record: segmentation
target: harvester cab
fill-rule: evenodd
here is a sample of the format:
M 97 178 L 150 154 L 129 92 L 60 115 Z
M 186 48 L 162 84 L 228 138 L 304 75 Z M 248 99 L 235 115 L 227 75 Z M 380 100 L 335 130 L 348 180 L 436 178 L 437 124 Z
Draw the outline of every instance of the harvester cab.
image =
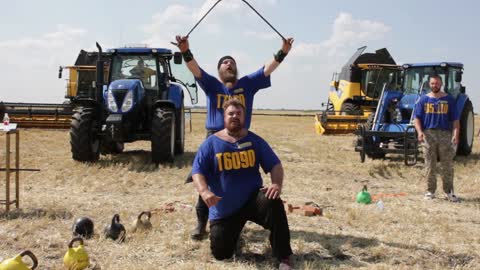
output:
M 373 158 L 384 158 L 386 154 L 402 154 L 406 165 L 412 165 L 417 162 L 418 148 L 417 137 L 413 122 L 415 104 L 421 95 L 426 94 L 430 91 L 428 82 L 431 75 L 437 75 L 441 77 L 443 82 L 443 91 L 453 96 L 456 101 L 455 111 L 460 115 L 460 142 L 457 148 L 457 155 L 469 155 L 472 150 L 474 131 L 474 118 L 472 102 L 465 93 L 465 87 L 461 85 L 463 69 L 463 64 L 448 62 L 437 63 L 403 64 L 403 83 L 401 89 L 393 89 L 385 85 L 381 94 L 380 102 L 375 113 L 370 116 L 366 124 L 359 126 L 357 132 L 358 136 L 355 151 L 360 153 L 361 161 L 364 162 L 366 156 Z
M 385 83 L 399 87 L 401 75 L 401 67 L 397 66 L 387 49 L 383 48 L 378 50 L 374 53 L 364 53 L 366 46 L 358 49 L 355 54 L 351 57 L 343 67 L 340 73 L 334 73 L 330 86 L 329 98 L 325 110 L 315 116 L 315 127 L 317 134 L 337 134 L 350 133 L 354 132 L 359 124 L 366 122 L 370 114 L 375 111 L 381 93 L 382 87 Z
M 175 57 L 169 49 L 140 47 L 111 49 L 103 53 L 101 47 L 97 44 L 99 50 L 96 71 L 95 91 L 87 97 L 77 95 L 76 103 L 70 132 L 72 157 L 78 161 L 95 161 L 99 159 L 99 154 L 113 154 L 122 152 L 124 143 L 140 140 L 150 140 L 152 160 L 155 163 L 173 161 L 175 154 L 184 153 L 184 90 L 188 91 L 192 104 L 197 104 L 197 89 L 193 76 L 181 62 L 181 57 Z M 106 66 L 108 70 L 108 76 L 104 76 Z

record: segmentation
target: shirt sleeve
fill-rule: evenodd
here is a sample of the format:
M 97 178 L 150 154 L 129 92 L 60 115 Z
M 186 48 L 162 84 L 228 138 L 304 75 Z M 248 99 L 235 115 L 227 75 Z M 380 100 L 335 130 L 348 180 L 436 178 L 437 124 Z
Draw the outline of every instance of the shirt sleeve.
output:
M 202 144 L 198 150 L 196 156 L 195 156 L 192 168 L 192 175 L 196 174 L 200 174 L 206 176 L 208 176 L 211 171 L 210 168 L 211 168 L 211 164 L 213 161 L 212 155 L 210 149 L 210 145 L 208 140 L 207 140 L 202 143 Z
M 197 81 L 201 88 L 207 95 L 212 92 L 213 89 L 216 89 L 217 84 L 221 84 L 218 80 L 218 79 L 212 76 L 206 72 L 201 68 L 200 67 L 201 74 L 201 78 L 199 78 L 195 77 L 196 82 Z
M 274 166 L 280 163 L 280 161 L 278 157 L 271 148 L 266 141 L 259 137 L 258 138 L 257 142 L 258 144 L 258 148 L 257 148 L 259 155 L 259 163 L 265 173 L 269 173 Z
M 423 95 L 422 98 L 421 96 L 417 102 L 416 101 L 415 107 L 414 118 L 417 119 L 422 120 L 424 115 L 424 105 L 425 99 Z
M 271 86 L 271 79 L 270 75 L 266 77 L 264 73 L 264 69 L 263 65 L 260 69 L 248 75 L 247 76 L 248 80 L 250 81 L 253 87 L 255 94 L 258 90 L 262 89 L 267 88 Z

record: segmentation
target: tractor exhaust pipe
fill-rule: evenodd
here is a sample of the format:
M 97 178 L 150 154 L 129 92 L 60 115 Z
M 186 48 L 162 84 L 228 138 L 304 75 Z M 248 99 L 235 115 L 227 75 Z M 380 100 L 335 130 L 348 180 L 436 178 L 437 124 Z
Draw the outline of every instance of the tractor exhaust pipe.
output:
M 98 58 L 96 64 L 96 91 L 95 100 L 100 103 L 102 102 L 103 96 L 104 75 L 104 62 L 102 59 L 102 48 L 98 42 L 96 42 L 96 46 L 98 49 Z

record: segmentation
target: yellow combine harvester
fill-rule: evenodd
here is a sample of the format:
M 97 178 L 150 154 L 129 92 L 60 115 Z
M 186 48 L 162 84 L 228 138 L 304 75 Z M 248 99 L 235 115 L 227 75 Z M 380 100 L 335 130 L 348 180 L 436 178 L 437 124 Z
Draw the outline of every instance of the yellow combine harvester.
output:
M 401 67 L 397 65 L 389 53 L 385 48 L 378 50 L 374 53 L 363 53 L 367 46 L 359 48 L 343 67 L 340 73 L 335 73 L 332 79 L 328 101 L 325 110 L 315 116 L 315 129 L 317 134 L 342 134 L 355 132 L 358 124 L 366 122 L 370 114 L 375 111 L 383 86 L 386 84 L 393 88 L 401 87 Z
M 8 113 L 11 123 L 17 123 L 19 127 L 24 127 L 29 128 L 33 127 L 38 128 L 62 128 L 66 129 L 70 128 L 70 124 L 73 106 L 78 98 L 89 96 L 94 90 L 94 85 L 96 77 L 96 69 L 95 62 L 99 53 L 89 53 L 82 50 L 78 56 L 74 66 L 70 66 L 60 67 L 59 72 L 59 78 L 62 78 L 62 73 L 65 68 L 69 71 L 67 82 L 66 99 L 63 104 L 41 103 L 20 103 L 10 102 L 0 103 L 0 117 L 3 118 L 3 113 Z M 108 76 L 108 72 L 105 72 L 106 76 Z

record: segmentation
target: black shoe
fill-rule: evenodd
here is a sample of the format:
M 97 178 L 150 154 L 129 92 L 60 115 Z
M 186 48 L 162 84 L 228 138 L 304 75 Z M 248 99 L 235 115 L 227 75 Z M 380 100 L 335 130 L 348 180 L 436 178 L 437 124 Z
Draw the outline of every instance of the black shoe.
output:
M 207 224 L 201 224 L 199 223 L 193 231 L 192 229 L 191 236 L 190 234 L 192 240 L 199 241 L 201 241 L 207 238 L 206 225 Z

